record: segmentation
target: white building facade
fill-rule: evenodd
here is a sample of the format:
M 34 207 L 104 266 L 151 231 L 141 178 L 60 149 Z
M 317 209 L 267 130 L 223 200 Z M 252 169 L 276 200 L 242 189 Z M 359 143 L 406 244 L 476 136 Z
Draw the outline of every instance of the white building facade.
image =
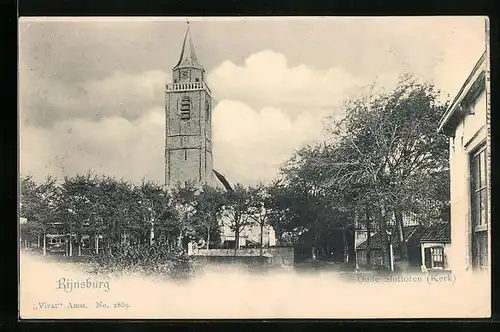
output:
M 254 222 L 252 222 L 240 230 L 239 237 L 239 243 L 238 248 L 253 246 L 260 247 L 261 235 L 261 226 Z M 231 229 L 232 219 L 231 213 L 227 213 L 222 215 L 219 221 L 221 226 L 221 246 L 223 247 L 228 246 L 234 248 L 234 243 L 236 239 L 235 232 Z M 262 246 L 267 247 L 276 246 L 276 236 L 273 227 L 266 223 L 262 230 Z M 246 215 L 242 216 L 242 221 L 247 221 L 251 217 Z
M 458 271 L 489 270 L 491 262 L 491 220 L 490 216 L 491 206 L 490 142 L 489 103 L 489 72 L 487 52 L 485 52 L 476 64 L 466 81 L 441 120 L 439 126 L 439 131 L 449 136 L 451 219 L 451 243 L 449 260 L 450 268 Z

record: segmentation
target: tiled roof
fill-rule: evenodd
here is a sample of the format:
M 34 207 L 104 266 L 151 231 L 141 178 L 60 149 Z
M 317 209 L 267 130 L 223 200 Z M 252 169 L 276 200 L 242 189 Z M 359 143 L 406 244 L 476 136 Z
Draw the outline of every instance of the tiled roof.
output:
M 423 236 L 427 231 L 427 229 L 426 228 L 422 226 L 418 226 L 414 233 L 409 237 L 411 238 L 406 238 L 407 240 L 407 245 L 410 246 L 418 246 L 420 245 L 420 241 Z
M 382 236 L 380 232 L 375 233 L 370 239 L 370 250 L 382 250 L 384 247 L 384 241 Z M 418 231 L 421 229 L 421 226 L 409 226 L 404 228 L 404 232 L 405 238 L 408 242 L 412 241 L 412 238 L 422 234 Z M 397 234 L 394 234 L 391 239 L 392 244 L 394 248 L 399 248 L 399 243 L 398 239 Z M 357 246 L 356 250 L 368 250 L 368 241 L 366 240 Z
M 422 242 L 450 242 L 451 240 L 450 234 L 451 230 L 450 225 L 447 223 L 439 223 L 430 227 L 420 240 Z

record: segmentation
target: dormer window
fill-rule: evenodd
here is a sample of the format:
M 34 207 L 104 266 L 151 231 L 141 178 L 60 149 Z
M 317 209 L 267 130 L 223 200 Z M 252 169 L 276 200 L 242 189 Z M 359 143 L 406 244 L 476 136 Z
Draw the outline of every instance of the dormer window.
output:
M 188 120 L 190 119 L 191 111 L 191 99 L 188 97 L 183 97 L 181 100 L 180 112 L 180 116 L 182 120 Z

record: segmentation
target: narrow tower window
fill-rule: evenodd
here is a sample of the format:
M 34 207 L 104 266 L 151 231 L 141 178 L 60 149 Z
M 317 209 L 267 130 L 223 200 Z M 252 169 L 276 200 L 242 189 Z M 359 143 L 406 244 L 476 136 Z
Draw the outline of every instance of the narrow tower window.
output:
M 191 99 L 188 97 L 183 97 L 181 101 L 180 114 L 181 119 L 184 120 L 188 120 L 190 119 L 191 111 Z
M 210 119 L 210 103 L 207 99 L 205 103 L 206 109 L 206 121 L 209 121 Z

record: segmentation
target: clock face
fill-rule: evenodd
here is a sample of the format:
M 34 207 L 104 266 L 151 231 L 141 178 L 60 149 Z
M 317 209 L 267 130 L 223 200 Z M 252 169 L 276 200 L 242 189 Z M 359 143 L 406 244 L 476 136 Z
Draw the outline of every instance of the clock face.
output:
M 188 69 L 184 69 L 186 70 L 181 70 L 180 74 L 182 79 L 189 79 L 190 77 L 190 70 Z

